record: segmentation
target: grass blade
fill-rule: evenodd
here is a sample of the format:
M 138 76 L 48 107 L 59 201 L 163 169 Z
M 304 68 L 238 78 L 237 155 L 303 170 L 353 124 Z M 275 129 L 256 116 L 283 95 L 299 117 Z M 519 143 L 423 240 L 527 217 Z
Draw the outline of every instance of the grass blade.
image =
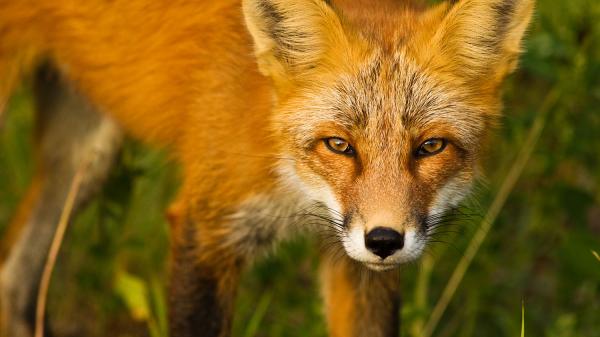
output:
M 255 312 L 247 326 L 246 331 L 244 335 L 246 337 L 254 337 L 257 332 L 261 322 L 271 302 L 273 295 L 270 291 L 269 293 L 263 295 L 260 300 L 255 310 Z
M 525 335 L 525 316 L 524 301 L 522 301 L 522 315 L 521 320 L 522 318 L 521 325 L 521 337 L 524 337 Z

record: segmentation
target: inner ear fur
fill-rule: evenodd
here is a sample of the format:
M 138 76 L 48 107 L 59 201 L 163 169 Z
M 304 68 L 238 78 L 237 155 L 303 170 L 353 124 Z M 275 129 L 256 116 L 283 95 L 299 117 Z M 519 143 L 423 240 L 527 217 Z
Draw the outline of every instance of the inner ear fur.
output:
M 498 85 L 506 75 L 513 71 L 516 67 L 521 49 L 522 40 L 532 16 L 534 5 L 534 0 L 461 0 L 451 5 L 447 3 L 445 12 L 438 27 L 427 45 L 431 51 L 429 58 L 438 66 L 462 77 L 467 81 L 484 81 L 493 86 Z M 431 43 L 435 44 L 432 49 Z
M 327 0 L 243 0 L 243 7 L 244 15 L 247 27 L 254 40 L 254 48 L 260 71 L 264 74 L 276 79 L 295 78 L 302 76 L 319 65 L 325 63 L 332 58 L 335 51 L 346 47 L 347 41 L 340 19 Z

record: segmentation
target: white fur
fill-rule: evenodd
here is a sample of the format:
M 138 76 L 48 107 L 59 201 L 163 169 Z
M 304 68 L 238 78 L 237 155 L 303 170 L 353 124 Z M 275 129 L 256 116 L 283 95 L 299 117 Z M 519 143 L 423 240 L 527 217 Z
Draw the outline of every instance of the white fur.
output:
M 465 183 L 465 181 L 459 178 L 455 178 L 446 183 L 439 191 L 433 201 L 428 213 L 429 216 L 439 215 L 446 211 L 450 208 L 458 206 L 461 201 L 469 194 L 471 187 L 471 183 Z
M 294 167 L 293 163 L 286 162 L 278 166 L 278 172 L 281 178 L 282 183 L 293 190 L 303 193 L 309 200 L 323 203 L 323 204 L 331 209 L 330 214 L 332 217 L 339 218 L 342 213 L 342 208 L 335 196 L 332 190 L 326 182 L 319 178 L 320 186 L 312 186 L 304 182 L 298 175 Z

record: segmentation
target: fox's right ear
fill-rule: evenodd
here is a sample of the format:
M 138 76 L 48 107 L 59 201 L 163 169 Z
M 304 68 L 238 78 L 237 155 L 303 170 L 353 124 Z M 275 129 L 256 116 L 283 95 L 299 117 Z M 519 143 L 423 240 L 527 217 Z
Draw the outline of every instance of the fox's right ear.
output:
M 254 48 L 260 70 L 264 74 L 271 77 L 277 82 L 296 79 L 326 61 L 330 57 L 335 48 L 345 48 L 347 41 L 340 19 L 327 0 L 243 0 L 243 9 L 247 27 L 254 40 Z

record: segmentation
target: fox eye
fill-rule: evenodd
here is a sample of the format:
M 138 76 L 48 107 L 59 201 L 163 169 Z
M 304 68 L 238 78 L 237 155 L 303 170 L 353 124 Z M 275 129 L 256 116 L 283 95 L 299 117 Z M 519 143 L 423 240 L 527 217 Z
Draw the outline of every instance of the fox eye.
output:
M 415 154 L 420 157 L 424 157 L 438 154 L 444 150 L 447 144 L 447 140 L 440 138 L 433 138 L 427 140 L 420 145 Z
M 329 150 L 337 154 L 342 154 L 348 156 L 354 156 L 355 152 L 354 148 L 345 140 L 340 138 L 334 137 L 324 139 L 325 144 Z

